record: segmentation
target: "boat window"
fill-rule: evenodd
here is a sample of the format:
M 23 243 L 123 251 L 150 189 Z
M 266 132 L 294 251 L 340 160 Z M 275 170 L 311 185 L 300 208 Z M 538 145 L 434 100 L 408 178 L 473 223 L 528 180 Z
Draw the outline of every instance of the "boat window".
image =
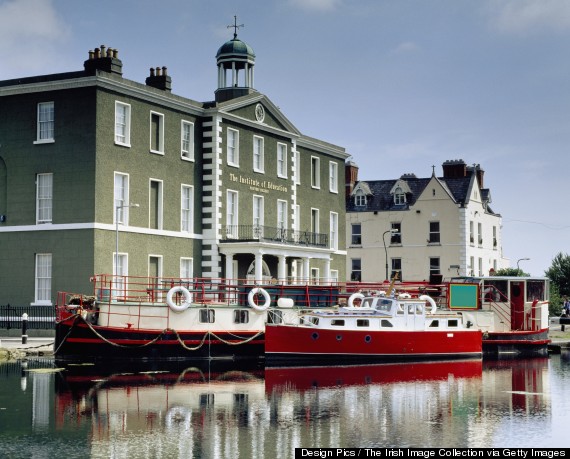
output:
M 526 301 L 532 302 L 533 300 L 544 301 L 545 299 L 544 293 L 545 291 L 545 282 L 541 280 L 535 281 L 527 281 L 527 297 Z
M 393 327 L 393 325 L 389 320 L 383 319 L 381 321 L 381 327 Z
M 211 309 L 200 309 L 199 314 L 200 319 L 200 323 L 214 323 L 215 321 L 215 311 Z
M 210 393 L 210 394 L 205 393 L 207 394 L 200 394 L 199 398 L 199 402 L 200 406 L 202 406 L 213 405 L 214 401 L 214 394 Z
M 345 321 L 341 319 L 334 319 L 332 320 L 331 321 L 331 326 L 343 326 L 345 325 Z
M 423 305 L 421 304 L 417 304 L 416 307 L 416 315 L 420 315 L 423 314 Z
M 384 312 L 390 312 L 392 305 L 392 301 L 388 299 L 379 299 L 376 304 L 376 310 Z
M 484 301 L 489 302 L 506 302 L 508 297 L 507 280 L 485 280 L 483 286 L 483 293 Z
M 357 319 L 357 327 L 369 327 L 369 320 L 367 319 Z
M 249 311 L 247 310 L 234 310 L 234 323 L 239 324 L 245 324 L 249 322 Z
M 283 311 L 269 310 L 268 315 L 267 321 L 268 323 L 277 324 L 283 323 Z
M 412 304 L 408 305 L 408 314 L 414 314 L 415 312 L 415 304 Z
M 319 318 L 317 317 L 311 317 L 310 320 L 311 323 L 315 325 L 318 325 L 319 323 Z
M 365 298 L 363 301 L 361 306 L 370 308 L 372 305 L 372 298 Z
M 439 326 L 439 320 L 432 320 L 429 326 L 430 328 L 434 327 L 432 328 L 438 328 Z
M 397 314 L 401 315 L 405 314 L 404 313 L 403 305 L 399 304 L 398 305 L 397 310 Z
M 448 327 L 457 327 L 458 325 L 458 320 L 456 319 L 451 319 L 449 320 L 448 321 Z

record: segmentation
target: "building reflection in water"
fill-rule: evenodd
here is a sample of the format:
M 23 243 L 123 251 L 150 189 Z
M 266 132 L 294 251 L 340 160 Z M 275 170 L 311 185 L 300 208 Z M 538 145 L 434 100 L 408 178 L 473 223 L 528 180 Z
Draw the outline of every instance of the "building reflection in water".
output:
M 56 429 L 65 431 L 79 426 L 88 427 L 92 451 L 100 456 L 191 457 L 289 457 L 294 447 L 347 447 L 400 446 L 430 447 L 463 446 L 480 447 L 488 445 L 503 416 L 516 412 L 550 416 L 547 376 L 548 359 L 540 359 L 488 362 L 474 361 L 417 363 L 335 367 L 281 368 L 254 369 L 246 371 L 189 368 L 181 371 L 121 373 L 103 376 L 87 369 L 57 376 L 56 387 Z

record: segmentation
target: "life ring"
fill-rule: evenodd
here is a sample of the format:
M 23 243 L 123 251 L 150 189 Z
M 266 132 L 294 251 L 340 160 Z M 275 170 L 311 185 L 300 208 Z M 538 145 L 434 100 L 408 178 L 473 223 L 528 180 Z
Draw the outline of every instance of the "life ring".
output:
M 348 300 L 348 306 L 352 308 L 355 307 L 354 304 L 354 300 L 358 298 L 362 300 L 364 297 L 363 293 L 357 292 L 351 295 Z
M 418 298 L 423 301 L 427 301 L 431 306 L 432 307 L 430 312 L 433 314 L 436 312 L 437 307 L 436 303 L 434 299 L 427 295 L 423 295 Z
M 269 294 L 265 289 L 261 288 L 253 288 L 248 295 L 248 302 L 249 306 L 258 311 L 265 311 L 270 305 L 271 300 Z M 257 304 L 253 298 L 257 295 L 262 295 L 265 300 L 263 304 Z
M 169 290 L 167 294 L 166 301 L 169 307 L 175 312 L 182 312 L 186 310 L 190 305 L 192 301 L 192 296 L 188 289 L 182 286 L 175 286 Z M 173 300 L 173 296 L 178 293 L 182 293 L 184 297 L 185 301 L 179 305 Z

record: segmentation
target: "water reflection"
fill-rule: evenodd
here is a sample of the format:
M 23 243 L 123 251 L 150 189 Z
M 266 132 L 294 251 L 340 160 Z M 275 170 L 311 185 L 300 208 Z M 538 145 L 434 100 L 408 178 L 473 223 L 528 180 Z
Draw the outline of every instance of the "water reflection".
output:
M 6 378 L 15 384 L 9 390 L 30 405 L 29 428 L 21 424 L 13 433 L 0 433 L 0 446 L 31 431 L 26 441 L 47 451 L 61 447 L 61 442 L 78 443 L 77 456 L 104 457 L 194 457 L 199 458 L 254 457 L 291 457 L 294 447 L 453 447 L 520 446 L 520 438 L 530 439 L 529 429 L 548 429 L 552 411 L 548 357 L 527 360 L 483 362 L 478 360 L 332 367 L 286 368 L 250 368 L 215 365 L 200 367 L 100 368 L 93 366 L 69 366 L 59 373 L 3 372 L 0 364 L 0 379 Z M 16 413 L 9 397 L 0 395 L 0 425 Z M 522 422 L 522 432 L 508 430 Z M 73 457 L 74 446 L 68 446 L 68 457 Z

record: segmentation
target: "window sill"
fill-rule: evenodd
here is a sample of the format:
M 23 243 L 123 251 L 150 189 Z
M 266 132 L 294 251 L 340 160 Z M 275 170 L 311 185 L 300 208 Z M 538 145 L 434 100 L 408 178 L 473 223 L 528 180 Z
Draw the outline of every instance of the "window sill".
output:
M 45 144 L 50 144 L 55 143 L 55 139 L 53 138 L 51 139 L 45 139 L 37 140 L 33 142 L 34 145 Z
M 194 157 L 190 157 L 186 156 L 183 154 L 182 153 L 181 158 L 184 161 L 191 162 L 195 162 L 195 158 Z
M 265 174 L 265 171 L 261 169 L 255 169 L 254 167 L 253 172 L 256 173 Z
M 151 148 L 150 153 L 153 154 L 164 156 L 166 152 L 162 151 L 153 150 Z
M 50 301 L 37 301 L 30 303 L 30 306 L 51 306 L 54 304 Z
M 128 148 L 131 148 L 131 144 L 129 143 L 124 143 L 116 141 L 115 140 L 115 145 Z

